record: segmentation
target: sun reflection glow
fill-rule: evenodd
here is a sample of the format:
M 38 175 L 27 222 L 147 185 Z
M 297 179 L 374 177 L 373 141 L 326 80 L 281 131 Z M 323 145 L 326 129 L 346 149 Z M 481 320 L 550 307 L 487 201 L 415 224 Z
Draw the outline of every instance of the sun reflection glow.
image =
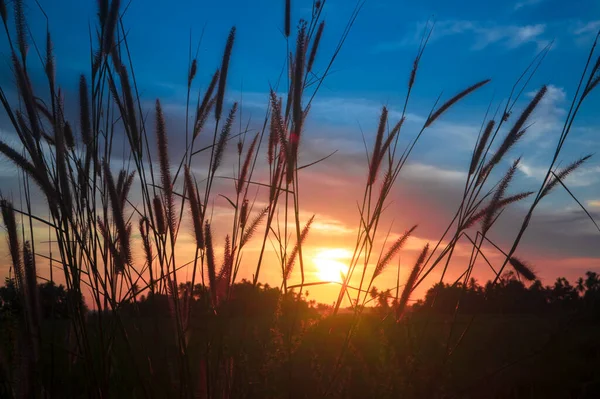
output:
M 351 257 L 351 253 L 347 250 L 339 248 L 333 249 L 325 249 L 319 250 L 313 258 L 313 262 L 316 268 L 318 279 L 322 281 L 337 282 L 342 282 L 342 274 L 345 275 L 348 271 L 347 263 Z

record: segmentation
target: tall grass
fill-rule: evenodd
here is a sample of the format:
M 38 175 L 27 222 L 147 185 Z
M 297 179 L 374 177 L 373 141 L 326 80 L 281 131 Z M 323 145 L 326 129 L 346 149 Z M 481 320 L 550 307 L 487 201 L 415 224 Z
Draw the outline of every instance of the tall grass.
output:
M 309 166 L 300 159 L 310 107 L 351 30 L 363 3 L 358 3 L 330 56 L 320 55 L 320 43 L 327 33 L 322 11 L 328 1 L 313 1 L 311 20 L 299 22 L 295 39 L 291 30 L 292 2 L 285 0 L 283 22 L 288 51 L 282 55 L 286 72 L 268 93 L 268 109 L 259 132 L 242 127 L 241 112 L 244 103 L 230 102 L 227 93 L 230 64 L 236 61 L 236 27 L 231 27 L 219 65 L 193 107 L 189 101 L 201 60 L 190 58 L 187 80 L 185 151 L 174 160 L 169 150 L 168 116 L 157 98 L 150 124 L 138 90 L 119 1 L 100 0 L 90 52 L 91 70 L 79 77 L 77 121 L 67 121 L 64 93 L 57 85 L 50 30 L 46 37 L 45 54 L 41 55 L 49 94 L 32 84 L 30 46 L 38 47 L 29 35 L 23 0 L 13 0 L 14 34 L 10 29 L 9 12 L 4 1 L 0 1 L 0 11 L 10 46 L 10 58 L 19 101 L 10 101 L 0 87 L 0 100 L 20 143 L 16 147 L 0 140 L 0 153 L 21 172 L 24 196 L 20 207 L 6 198 L 0 203 L 16 285 L 25 310 L 19 329 L 23 365 L 10 385 L 14 397 L 53 397 L 62 394 L 53 376 L 41 378 L 43 367 L 59 367 L 53 354 L 48 361 L 43 354 L 64 349 L 73 356 L 69 368 L 83 369 L 80 394 L 90 397 L 122 396 L 121 386 L 135 387 L 133 396 L 150 397 L 172 396 L 205 398 L 250 396 L 252 368 L 279 367 L 286 370 L 288 391 L 273 396 L 293 396 L 296 355 L 306 328 L 301 315 L 305 287 L 331 283 L 308 281 L 303 248 L 315 217 L 301 221 L 301 170 Z M 580 108 L 599 81 L 600 62 L 594 62 L 594 45 L 542 186 L 535 192 L 508 194 L 519 162 L 518 158 L 497 182 L 492 178 L 527 131 L 531 116 L 548 90 L 543 86 L 507 129 L 515 104 L 549 49 L 540 53 L 511 89 L 502 117 L 486 115 L 468 167 L 463 194 L 453 218 L 438 242 L 424 247 L 404 284 L 397 283 L 393 317 L 400 325 L 405 322 L 411 295 L 435 269 L 443 281 L 458 244 L 467 240 L 474 251 L 461 277 L 468 282 L 489 234 L 506 207 L 531 196 L 535 197 L 502 266 L 494 270 L 496 283 L 508 263 L 526 280 L 535 280 L 535 272 L 514 254 L 540 200 L 590 158 L 585 156 L 560 170 L 554 169 Z M 383 107 L 373 135 L 359 208 L 353 253 L 332 311 L 334 317 L 347 299 L 354 310 L 330 369 L 319 382 L 319 394 L 336 394 L 345 380 L 345 362 L 375 283 L 419 228 L 414 226 L 390 244 L 378 245 L 390 195 L 421 137 L 465 98 L 489 83 L 490 79 L 479 80 L 433 108 L 405 147 L 400 146 L 411 96 L 431 31 L 426 29 L 409 77 L 403 108 L 399 120 L 390 120 L 389 108 Z M 262 364 L 247 364 L 253 332 L 247 319 L 240 327 L 226 306 L 236 301 L 233 289 L 242 267 L 254 270 L 252 284 L 257 287 L 265 267 L 281 271 L 281 288 L 272 335 L 277 357 Z M 36 286 L 40 274 L 36 259 L 49 259 L 51 280 L 63 281 L 74 298 L 86 297 L 94 312 L 87 312 L 83 300 L 69 300 L 69 341 L 66 349 L 48 341 L 42 331 Z M 224 236 L 213 227 L 216 197 L 224 197 L 231 210 L 230 228 Z M 169 325 L 157 314 L 141 318 L 141 296 L 157 306 L 168 297 Z M 48 227 L 52 251 L 45 255 L 35 245 L 34 224 Z M 182 229 L 191 232 L 194 257 L 186 260 L 177 249 Z M 205 301 L 210 310 L 206 327 L 198 327 L 193 315 L 193 301 Z M 237 138 L 237 163 L 232 177 L 223 176 L 231 146 Z M 256 264 L 245 264 L 244 253 L 251 239 L 260 248 Z M 242 331 L 237 353 L 226 342 L 226 336 L 235 327 Z M 42 218 L 32 206 L 36 195 L 44 198 L 49 216 Z M 227 180 L 234 183 L 229 195 L 218 192 Z M 117 159 L 117 146 L 127 145 L 126 159 Z M 274 253 L 277 262 L 265 264 L 265 253 Z M 290 285 L 291 273 L 299 273 L 300 284 Z M 268 194 L 262 202 L 254 194 L 259 188 Z M 132 253 L 139 245 L 144 255 L 138 259 Z M 209 144 L 200 148 L 200 136 L 207 136 Z M 204 294 L 193 293 L 198 283 Z M 249 319 L 251 304 L 244 304 Z M 59 327 L 52 323 L 52 338 Z M 123 309 L 136 309 L 133 316 Z

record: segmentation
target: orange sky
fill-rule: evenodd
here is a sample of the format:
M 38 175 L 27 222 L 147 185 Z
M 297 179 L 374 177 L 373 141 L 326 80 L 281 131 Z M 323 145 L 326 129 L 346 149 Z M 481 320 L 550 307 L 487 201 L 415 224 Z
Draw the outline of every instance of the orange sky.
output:
M 338 280 L 340 271 L 346 271 L 353 251 L 358 223 L 357 201 L 361 198 L 365 167 L 358 164 L 348 168 L 343 158 L 334 158 L 328 163 L 301 172 L 301 222 L 302 226 L 314 213 L 315 219 L 303 249 L 305 272 L 305 282 L 310 283 L 330 279 Z M 413 180 L 423 171 L 417 165 L 407 168 L 407 177 L 400 179 L 388 202 L 389 206 L 384 213 L 368 268 L 366 282 L 370 279 L 374 265 L 381 250 L 385 251 L 398 235 L 415 224 L 419 226 L 404 248 L 373 284 L 380 289 L 388 289 L 396 286 L 397 271 L 400 266 L 400 283 L 403 284 L 420 251 L 427 242 L 434 246 L 450 219 L 449 212 L 436 204 L 436 199 L 429 198 L 421 192 L 426 189 L 427 183 L 416 184 Z M 572 280 L 598 265 L 598 257 L 565 253 L 551 256 L 536 243 L 526 239 L 517 254 L 531 262 L 545 284 L 551 284 L 557 276 L 565 276 Z M 231 230 L 231 207 L 224 198 L 215 196 L 212 221 L 217 258 L 219 263 L 225 236 Z M 280 267 L 273 248 L 274 240 L 267 243 L 260 281 L 279 287 L 282 281 Z M 249 244 L 244 248 L 242 265 L 239 278 L 251 279 L 254 272 L 264 229 L 264 223 Z M 178 241 L 176 255 L 178 264 L 185 264 L 193 259 L 195 248 L 191 225 L 186 215 Z M 466 269 L 472 247 L 464 240 L 458 245 L 444 282 L 452 282 Z M 309 288 L 310 298 L 323 303 L 331 303 L 338 297 L 339 285 L 332 284 Z M 414 293 L 413 299 L 420 298 L 430 286 L 440 280 L 441 264 Z M 36 250 L 39 254 L 48 255 L 47 229 L 37 226 L 36 235 L 38 239 Z M 474 277 L 482 283 L 493 276 L 488 266 L 479 261 L 474 271 Z M 507 248 L 511 238 L 510 229 L 501 229 L 500 233 L 493 232 L 489 235 Z M 484 246 L 486 256 L 497 268 L 505 258 L 490 246 Z M 8 255 L 4 243 L 0 248 L 0 275 L 7 275 Z M 217 193 L 227 194 L 233 189 L 231 180 L 222 180 L 214 187 Z M 49 277 L 48 261 L 38 256 L 38 273 L 43 278 Z M 134 246 L 134 266 L 140 267 L 144 259 L 140 244 Z M 300 283 L 300 268 L 297 261 L 288 285 Z M 191 268 L 184 268 L 179 273 L 179 282 L 190 279 Z M 259 208 L 264 189 L 250 192 L 251 199 L 256 193 L 257 203 L 255 210 Z M 519 207 L 505 216 L 511 222 L 519 219 Z M 451 196 L 445 196 L 449 210 L 457 203 Z M 359 286 L 359 272 L 352 278 L 351 285 Z M 55 268 L 55 279 L 62 282 L 61 269 Z M 295 235 L 291 234 L 290 249 L 295 241 Z M 428 180 L 435 171 L 427 170 Z M 534 222 L 531 229 L 540 233 Z M 384 247 L 384 240 L 389 231 L 389 237 Z M 289 226 L 292 232 L 294 227 L 291 220 Z M 261 180 L 259 173 L 254 179 Z M 445 180 L 444 184 L 454 184 Z M 362 260 L 358 266 L 362 270 Z

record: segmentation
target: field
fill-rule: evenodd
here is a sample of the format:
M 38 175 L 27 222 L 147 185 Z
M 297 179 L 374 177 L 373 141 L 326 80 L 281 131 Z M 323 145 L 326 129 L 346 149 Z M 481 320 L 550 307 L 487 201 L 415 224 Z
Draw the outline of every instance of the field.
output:
M 277 295 L 264 292 L 223 310 L 221 319 L 203 313 L 209 309 L 195 309 L 186 337 L 191 376 L 197 376 L 197 390 L 206 382 L 206 362 L 220 356 L 226 360 L 219 377 L 208 374 L 210 380 L 219 381 L 223 378 L 232 397 L 321 397 L 326 389 L 335 397 L 416 397 L 509 398 L 537 397 L 558 398 L 594 398 L 600 391 L 600 375 L 597 366 L 600 356 L 600 321 L 584 311 L 567 310 L 533 314 L 529 313 L 460 315 L 455 320 L 451 314 L 431 314 L 416 310 L 399 325 L 379 307 L 368 309 L 362 317 L 339 369 L 335 367 L 347 333 L 353 323 L 352 312 L 331 316 L 304 303 L 290 305 L 298 308 L 277 310 Z M 138 311 L 124 310 L 122 321 L 129 345 L 117 330 L 105 335 L 114 336 L 108 361 L 111 370 L 107 388 L 110 397 L 145 397 L 140 380 L 152 388 L 151 397 L 171 397 L 177 393 L 178 380 L 175 334 L 168 310 L 149 312 L 149 304 L 142 302 Z M 43 343 L 38 380 L 52 397 L 84 397 L 89 383 L 86 368 L 74 353 L 75 347 L 68 320 L 47 320 L 42 324 Z M 1 333 L 4 340 L 3 353 L 10 353 L 10 337 L 14 337 L 15 330 L 5 309 Z M 95 315 L 89 315 L 90 344 L 97 345 L 100 338 Z M 447 357 L 447 344 L 454 346 L 468 325 L 468 338 Z M 298 310 L 299 324 L 294 330 L 288 316 Z M 260 311 L 249 309 L 251 303 L 260 303 Z M 94 358 L 94 367 L 101 367 L 100 356 Z M 11 396 L 5 381 L 3 395 Z M 217 343 L 217 347 L 206 347 L 207 342 Z M 4 378 L 15 376 L 12 369 Z

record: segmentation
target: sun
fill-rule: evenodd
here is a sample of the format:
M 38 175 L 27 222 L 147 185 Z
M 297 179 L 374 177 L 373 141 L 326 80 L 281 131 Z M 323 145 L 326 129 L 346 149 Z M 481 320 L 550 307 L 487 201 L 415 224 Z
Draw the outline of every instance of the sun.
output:
M 349 271 L 346 262 L 350 259 L 351 255 L 348 250 L 336 248 L 337 249 L 327 249 L 319 250 L 313 258 L 313 262 L 317 271 L 317 276 L 320 281 L 337 282 L 342 282 L 342 274 L 345 275 Z

